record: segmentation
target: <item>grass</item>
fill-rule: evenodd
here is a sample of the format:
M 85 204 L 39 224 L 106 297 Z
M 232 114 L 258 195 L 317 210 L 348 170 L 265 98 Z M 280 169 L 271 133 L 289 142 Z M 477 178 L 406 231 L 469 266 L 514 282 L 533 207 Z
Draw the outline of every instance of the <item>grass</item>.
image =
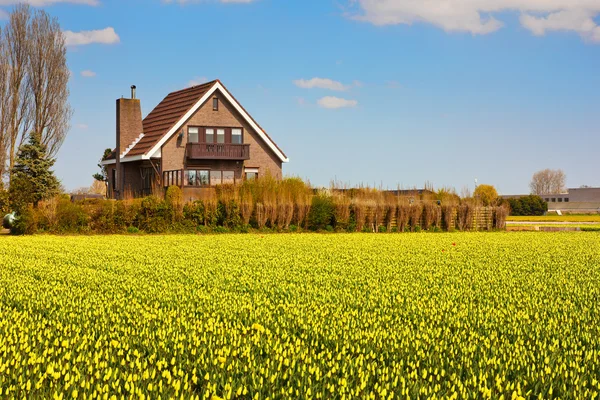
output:
M 369 234 L 102 236 L 58 237 L 54 236 L 0 237 L 0 397 L 5 398 L 144 398 L 273 399 L 277 398 L 370 399 L 409 398 L 553 398 L 586 399 L 596 397 L 600 391 L 600 243 L 597 233 L 562 233 L 527 232 L 461 233 L 382 235 Z
M 508 216 L 507 221 L 517 221 L 540 222 L 600 222 L 600 215 L 565 215 L 561 216 L 555 215 L 549 215 L 545 216 Z

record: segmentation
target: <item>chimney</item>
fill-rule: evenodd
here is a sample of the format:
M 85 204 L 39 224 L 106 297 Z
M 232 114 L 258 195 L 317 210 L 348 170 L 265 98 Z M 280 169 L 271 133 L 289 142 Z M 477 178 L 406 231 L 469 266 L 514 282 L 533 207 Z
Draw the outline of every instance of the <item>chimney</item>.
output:
M 143 132 L 141 108 L 140 100 L 135 98 L 136 92 L 136 85 L 131 85 L 132 99 L 121 98 L 116 100 L 116 151 L 117 157 L 116 164 L 117 176 L 116 189 L 118 192 L 117 197 L 121 198 L 124 189 L 123 180 L 123 169 L 120 160 L 120 156 L 139 136 Z

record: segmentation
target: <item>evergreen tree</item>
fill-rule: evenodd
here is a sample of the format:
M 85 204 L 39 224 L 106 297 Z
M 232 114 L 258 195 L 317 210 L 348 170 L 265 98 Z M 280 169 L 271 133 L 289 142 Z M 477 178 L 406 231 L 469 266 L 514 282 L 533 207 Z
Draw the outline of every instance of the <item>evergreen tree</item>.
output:
M 15 160 L 15 164 L 11 172 L 12 174 L 9 191 L 12 205 L 15 209 L 20 211 L 29 204 L 33 204 L 35 208 L 41 200 L 47 199 L 57 194 L 59 190 L 59 182 L 51 169 L 56 160 L 48 156 L 46 146 L 41 143 L 39 134 L 31 134 L 27 143 L 20 146 Z
M 105 165 L 102 165 L 102 161 L 104 161 L 111 155 L 112 151 L 110 148 L 106 148 L 108 149 L 105 149 L 102 157 L 99 163 L 98 164 L 98 168 L 99 166 L 101 172 L 99 173 L 95 173 L 93 176 L 94 179 L 103 182 L 108 182 L 108 172 Z

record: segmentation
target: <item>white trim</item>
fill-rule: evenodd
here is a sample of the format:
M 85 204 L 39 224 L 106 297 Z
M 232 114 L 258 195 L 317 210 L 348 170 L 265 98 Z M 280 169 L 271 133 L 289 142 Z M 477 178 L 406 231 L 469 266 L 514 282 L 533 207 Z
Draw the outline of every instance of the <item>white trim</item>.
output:
M 246 173 L 258 173 L 259 171 L 259 169 L 257 168 L 245 168 L 244 171 Z
M 121 163 L 126 162 L 130 162 L 144 160 L 151 159 L 142 155 L 135 155 L 137 156 L 120 157 L 120 161 Z M 116 160 L 114 159 L 109 159 L 111 160 L 106 160 L 101 162 L 102 165 L 107 165 L 116 164 Z
M 144 137 L 144 133 L 140 133 L 140 134 L 125 150 L 121 155 L 121 158 L 124 158 L 133 147 Z
M 285 163 L 289 162 L 289 158 L 285 157 L 282 153 L 268 137 L 264 132 L 243 109 L 240 105 L 218 81 L 201 97 L 194 105 L 148 152 L 142 156 L 145 159 L 149 159 L 155 155 L 162 147 L 182 126 L 187 120 L 193 116 L 196 112 L 214 93 L 218 89 L 222 92 L 225 97 L 234 107 L 246 121 L 259 135 L 277 156 L 281 161 Z

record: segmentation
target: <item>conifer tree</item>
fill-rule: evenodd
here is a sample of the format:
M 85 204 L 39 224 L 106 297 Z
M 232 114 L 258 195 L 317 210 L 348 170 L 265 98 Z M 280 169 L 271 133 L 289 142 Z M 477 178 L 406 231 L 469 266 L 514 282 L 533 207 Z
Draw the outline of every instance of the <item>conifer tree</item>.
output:
M 59 182 L 51 168 L 52 168 L 56 160 L 48 156 L 46 146 L 41 143 L 39 134 L 30 134 L 28 140 L 28 142 L 20 146 L 12 171 L 12 178 L 9 190 L 12 205 L 17 210 L 22 210 L 25 205 L 32 204 L 37 207 L 39 201 L 47 199 L 57 194 L 59 190 Z

